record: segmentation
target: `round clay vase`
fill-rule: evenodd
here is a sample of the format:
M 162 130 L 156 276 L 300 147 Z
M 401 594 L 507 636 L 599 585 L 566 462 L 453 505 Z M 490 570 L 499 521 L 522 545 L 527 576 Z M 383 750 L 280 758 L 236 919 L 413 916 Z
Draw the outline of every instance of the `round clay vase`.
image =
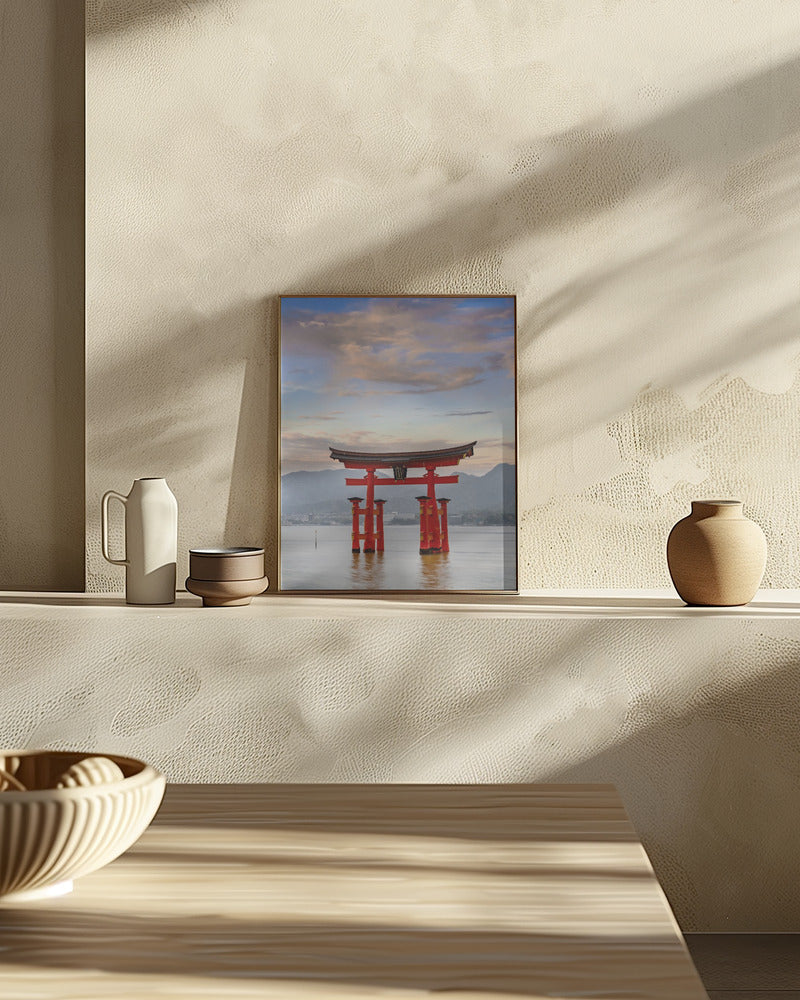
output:
M 766 541 L 760 526 L 744 516 L 742 502 L 735 500 L 703 500 L 691 502 L 692 513 L 678 522 L 671 531 L 667 543 L 667 562 L 674 585 L 680 597 L 689 605 L 716 606 L 742 606 L 752 601 L 761 582 L 766 564 Z

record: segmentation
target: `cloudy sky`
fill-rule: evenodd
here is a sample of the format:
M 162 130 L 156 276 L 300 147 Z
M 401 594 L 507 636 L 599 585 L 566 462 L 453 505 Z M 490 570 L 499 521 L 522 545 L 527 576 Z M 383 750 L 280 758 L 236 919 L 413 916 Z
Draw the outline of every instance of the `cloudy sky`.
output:
M 474 457 L 463 460 L 459 470 L 480 476 L 502 461 L 514 463 L 515 403 L 514 370 L 514 297 L 284 297 L 281 301 L 281 473 L 340 467 L 329 459 L 329 446 L 376 451 L 420 450 L 477 441 Z

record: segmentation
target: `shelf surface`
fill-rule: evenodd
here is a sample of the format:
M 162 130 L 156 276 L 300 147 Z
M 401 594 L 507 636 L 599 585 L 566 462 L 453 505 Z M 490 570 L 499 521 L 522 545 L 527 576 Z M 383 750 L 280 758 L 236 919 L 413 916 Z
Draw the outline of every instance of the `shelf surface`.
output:
M 138 615 L 148 617 L 179 616 L 201 612 L 206 616 L 238 617 L 243 619 L 280 618 L 356 618 L 404 615 L 442 615 L 465 614 L 471 617 L 620 618 L 788 618 L 800 616 L 800 590 L 761 590 L 749 605 L 737 607 L 691 607 L 684 604 L 671 589 L 601 590 L 523 591 L 518 595 L 496 594 L 305 594 L 285 593 L 260 595 L 249 606 L 233 608 L 203 608 L 199 598 L 182 591 L 178 592 L 174 606 L 127 606 L 123 594 L 101 594 L 0 592 L 0 618 L 28 617 L 73 618 L 76 613 L 89 616 Z

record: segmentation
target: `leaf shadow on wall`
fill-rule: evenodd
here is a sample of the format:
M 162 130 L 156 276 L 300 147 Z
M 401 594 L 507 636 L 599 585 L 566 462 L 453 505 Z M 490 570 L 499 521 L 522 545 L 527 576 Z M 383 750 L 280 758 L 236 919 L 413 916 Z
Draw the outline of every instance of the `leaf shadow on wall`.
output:
M 521 176 L 481 198 L 460 202 L 453 198 L 424 225 L 307 272 L 282 292 L 309 293 L 510 292 L 503 259 L 525 236 L 568 228 L 624 203 L 635 204 L 638 195 L 688 170 L 704 181 L 799 133 L 800 108 L 789 98 L 800 89 L 800 61 L 792 60 L 693 100 L 647 122 L 621 130 L 588 126 L 551 138 L 550 147 L 558 152 L 553 164 L 539 170 L 537 148 L 521 166 Z M 138 414 L 127 426 L 108 431 L 104 448 L 149 452 L 155 439 L 187 464 L 205 441 L 192 424 L 200 409 L 200 387 L 221 363 L 220 342 L 225 343 L 225 364 L 246 364 L 225 524 L 225 541 L 232 544 L 264 538 L 272 562 L 267 572 L 275 579 L 277 459 L 272 428 L 276 419 L 277 299 L 268 293 L 258 302 L 245 303 L 172 332 L 157 355 L 138 347 L 91 377 L 112 379 L 137 394 L 129 410 Z M 772 320 L 737 330 L 720 358 L 719 346 L 696 336 L 690 344 L 671 345 L 635 329 L 624 330 L 601 351 L 582 341 L 580 329 L 570 340 L 574 358 L 549 371 L 538 362 L 537 345 L 541 336 L 591 304 L 609 284 L 640 280 L 662 282 L 682 251 L 669 240 L 645 256 L 576 277 L 534 306 L 534 294 L 521 291 L 519 334 L 519 395 L 526 414 L 519 430 L 532 442 L 559 439 L 606 422 L 633 400 L 654 367 L 650 357 L 658 351 L 658 375 L 663 382 L 714 375 L 725 362 L 761 352 L 788 336 L 795 306 L 772 306 Z M 730 256 L 771 238 L 772 216 L 762 226 L 745 225 L 733 244 L 712 229 L 703 237 L 717 263 L 683 294 L 678 276 L 670 279 L 686 301 L 701 293 Z M 156 418 L 146 424 L 141 415 L 157 412 L 165 395 L 174 397 L 176 418 L 167 429 Z M 160 372 L 170 373 L 170 358 L 187 374 L 183 386 L 167 385 Z M 204 412 L 206 452 L 214 447 L 213 412 Z M 786 177 L 787 190 L 773 192 L 776 205 L 785 202 L 798 180 Z M 221 470 L 231 456 L 219 455 Z
M 480 199 L 446 203 L 425 225 L 297 278 L 291 293 L 509 293 L 517 290 L 521 297 L 519 319 L 520 399 L 531 402 L 532 425 L 526 428 L 537 443 L 560 439 L 605 422 L 631 401 L 651 377 L 674 386 L 697 381 L 796 338 L 800 315 L 798 296 L 741 318 L 723 341 L 698 335 L 670 345 L 662 340 L 673 313 L 720 291 L 734 297 L 740 290 L 735 266 L 746 264 L 777 236 L 786 237 L 786 208 L 800 202 L 800 103 L 800 60 L 792 59 L 700 96 L 626 130 L 592 122 L 552 137 L 520 160 L 520 177 Z M 621 249 L 619 262 L 586 270 L 536 302 L 534 293 L 511 286 L 503 260 L 524 238 L 572 228 L 626 204 L 647 211 L 649 193 L 663 187 L 671 198 L 673 185 L 691 191 L 721 213 L 696 216 L 697 246 L 671 236 L 627 257 Z M 588 312 L 611 286 L 637 293 L 643 302 L 653 290 L 669 288 L 669 298 L 645 330 L 640 326 L 647 313 L 633 312 L 639 326 L 617 322 L 596 342 Z M 543 368 L 536 347 L 541 335 L 573 318 L 574 324 L 565 355 L 554 368 Z M 770 190 L 759 190 L 759 177 L 770 169 Z M 543 151 L 555 164 L 538 168 Z M 789 220 L 790 231 L 800 232 L 797 219 Z M 580 402 L 564 408 L 564 399 Z M 547 398 L 538 391 L 547 384 Z

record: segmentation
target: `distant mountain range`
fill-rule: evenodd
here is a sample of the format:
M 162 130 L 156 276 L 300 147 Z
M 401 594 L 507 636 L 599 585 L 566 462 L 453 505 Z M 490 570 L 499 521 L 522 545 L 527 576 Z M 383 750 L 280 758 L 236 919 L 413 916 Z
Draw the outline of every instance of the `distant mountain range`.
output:
M 361 478 L 364 474 L 356 470 L 336 469 L 316 471 L 298 471 L 281 476 L 281 514 L 283 520 L 292 520 L 306 516 L 347 515 L 351 509 L 347 496 L 366 496 L 366 488 L 362 486 L 346 486 L 345 478 Z M 450 497 L 449 513 L 455 518 L 466 515 L 489 514 L 499 518 L 513 518 L 516 510 L 515 466 L 503 462 L 482 476 L 474 476 L 458 471 L 459 480 L 458 484 L 437 486 L 437 497 Z M 386 498 L 385 515 L 388 521 L 395 514 L 401 518 L 414 518 L 418 512 L 418 504 L 415 497 L 425 492 L 425 486 L 387 486 L 381 490 L 379 477 L 376 483 L 376 498 Z M 442 467 L 437 474 L 444 475 L 451 471 Z M 417 470 L 409 470 L 409 476 L 419 475 Z

